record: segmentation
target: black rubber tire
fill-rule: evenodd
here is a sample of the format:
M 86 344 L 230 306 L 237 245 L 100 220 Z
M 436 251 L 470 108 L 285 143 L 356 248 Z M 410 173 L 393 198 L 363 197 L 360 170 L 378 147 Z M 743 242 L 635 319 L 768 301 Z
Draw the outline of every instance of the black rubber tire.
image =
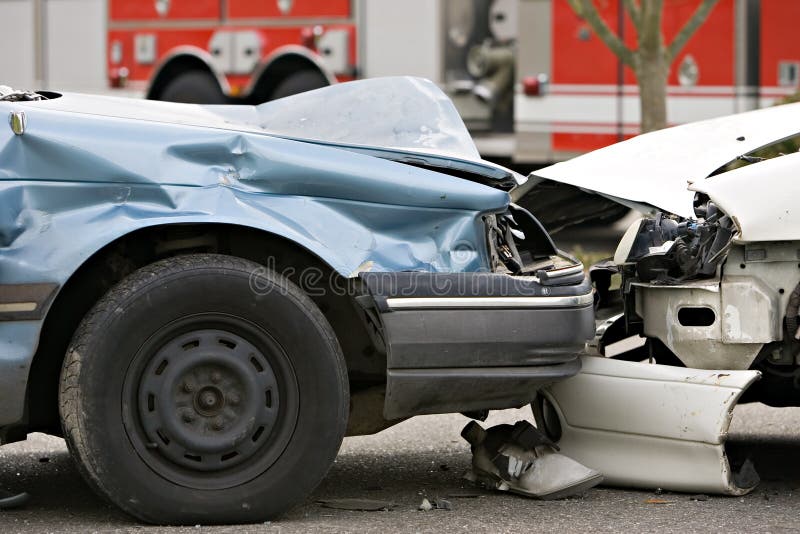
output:
M 109 291 L 83 319 L 69 347 L 62 370 L 59 401 L 64 435 L 84 479 L 99 493 L 139 520 L 161 524 L 206 524 L 258 522 L 274 518 L 307 497 L 324 476 L 335 459 L 346 428 L 349 400 L 348 380 L 341 348 L 329 323 L 308 296 L 284 277 L 249 261 L 224 255 L 198 254 L 165 259 L 138 270 Z M 234 325 L 249 325 L 238 333 L 255 347 L 270 346 L 277 351 L 268 358 L 283 386 L 276 389 L 281 405 L 261 449 L 237 468 L 224 467 L 209 474 L 177 466 L 164 457 L 168 448 L 150 442 L 144 446 L 143 417 L 127 394 L 127 384 L 144 384 L 152 375 L 137 371 L 154 358 L 146 347 L 155 347 L 161 331 L 171 335 L 175 324 L 190 330 L 220 317 Z M 217 482 L 247 472 L 267 457 L 271 463 L 251 479 L 224 487 Z M 147 416 L 170 417 L 172 405 L 160 400 Z M 180 354 L 170 361 L 179 367 L 192 357 Z M 262 393 L 258 409 L 264 410 Z M 240 403 L 249 406 L 251 396 Z M 293 390 L 298 398 L 288 398 Z
M 203 104 L 227 104 L 227 99 L 217 81 L 211 73 L 200 70 L 195 70 L 183 73 L 168 82 L 159 95 L 158 100 L 182 103 Z
M 270 100 L 274 100 L 280 98 L 328 86 L 329 82 L 319 71 L 307 69 L 290 74 L 278 83 L 273 90 L 270 96 Z

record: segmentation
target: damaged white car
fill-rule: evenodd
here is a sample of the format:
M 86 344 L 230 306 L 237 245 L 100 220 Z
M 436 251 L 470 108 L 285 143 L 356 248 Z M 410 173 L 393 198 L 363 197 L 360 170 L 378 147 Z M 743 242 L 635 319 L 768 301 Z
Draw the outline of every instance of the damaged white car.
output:
M 552 387 L 536 404 L 538 422 L 573 457 L 602 472 L 611 483 L 666 488 L 739 494 L 750 490 L 758 480 L 749 464 L 738 475 L 731 469 L 723 447 L 733 406 L 738 401 L 759 401 L 772 406 L 800 406 L 800 334 L 797 327 L 800 304 L 800 219 L 795 205 L 800 197 L 800 154 L 797 145 L 800 104 L 792 104 L 679 126 L 650 133 L 538 171 L 516 194 L 521 195 L 540 185 L 553 182 L 602 195 L 644 213 L 622 237 L 613 259 L 594 266 L 591 271 L 600 302 L 599 318 L 606 317 L 596 341 L 599 354 L 619 360 L 664 364 L 643 365 L 598 358 L 585 358 L 582 375 Z M 590 408 L 580 400 L 589 387 L 598 403 Z M 660 462 L 642 463 L 657 454 Z M 618 273 L 619 290 L 612 288 Z

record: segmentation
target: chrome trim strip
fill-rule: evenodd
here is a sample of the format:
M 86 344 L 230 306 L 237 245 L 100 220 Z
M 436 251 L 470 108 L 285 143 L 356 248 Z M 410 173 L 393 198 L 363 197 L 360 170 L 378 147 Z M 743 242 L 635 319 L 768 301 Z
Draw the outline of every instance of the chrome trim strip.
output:
M 389 308 L 394 310 L 405 309 L 449 309 L 472 308 L 521 308 L 525 309 L 581 307 L 593 304 L 594 300 L 593 292 L 582 295 L 572 296 L 509 297 L 430 297 L 408 298 L 387 298 L 386 303 Z
M 584 268 L 582 264 L 573 266 L 560 269 L 552 270 L 548 271 L 544 271 L 548 278 L 555 278 L 572 275 L 582 272 Z
M 0 285 L 0 322 L 9 321 L 40 320 L 44 314 L 59 288 L 58 284 L 52 283 L 28 283 L 26 284 L 8 284 Z
M 0 303 L 0 313 L 25 312 L 31 312 L 37 309 L 37 302 L 17 302 L 15 303 Z

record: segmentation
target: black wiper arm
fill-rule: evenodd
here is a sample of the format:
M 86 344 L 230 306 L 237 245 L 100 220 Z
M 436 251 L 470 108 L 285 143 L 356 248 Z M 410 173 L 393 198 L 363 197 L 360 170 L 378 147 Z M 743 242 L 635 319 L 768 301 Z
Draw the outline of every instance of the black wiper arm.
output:
M 742 160 L 748 163 L 755 163 L 763 161 L 765 161 L 767 158 L 745 155 L 741 155 L 737 157 L 738 160 Z

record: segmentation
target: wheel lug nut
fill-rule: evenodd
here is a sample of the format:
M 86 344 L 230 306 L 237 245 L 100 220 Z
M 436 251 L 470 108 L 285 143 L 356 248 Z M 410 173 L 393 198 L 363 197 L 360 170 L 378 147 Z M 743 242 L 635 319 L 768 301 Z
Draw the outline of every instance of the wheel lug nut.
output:
M 232 405 L 237 405 L 239 404 L 241 399 L 239 395 L 235 393 L 232 393 L 228 395 L 228 402 Z
M 214 395 L 210 393 L 207 392 L 201 396 L 201 402 L 206 408 L 210 408 L 214 406 L 216 403 L 216 399 Z
M 186 381 L 185 381 L 182 386 L 184 391 L 187 393 L 191 393 L 194 389 L 194 387 L 190 382 Z
M 215 371 L 210 374 L 210 379 L 213 383 L 217 383 L 221 380 L 221 376 L 219 372 Z
M 215 430 L 222 430 L 224 426 L 223 421 L 219 418 L 218 418 L 214 420 L 212 424 L 212 428 Z
M 190 412 L 184 412 L 182 416 L 183 421 L 187 423 L 192 423 L 195 419 L 195 415 Z

